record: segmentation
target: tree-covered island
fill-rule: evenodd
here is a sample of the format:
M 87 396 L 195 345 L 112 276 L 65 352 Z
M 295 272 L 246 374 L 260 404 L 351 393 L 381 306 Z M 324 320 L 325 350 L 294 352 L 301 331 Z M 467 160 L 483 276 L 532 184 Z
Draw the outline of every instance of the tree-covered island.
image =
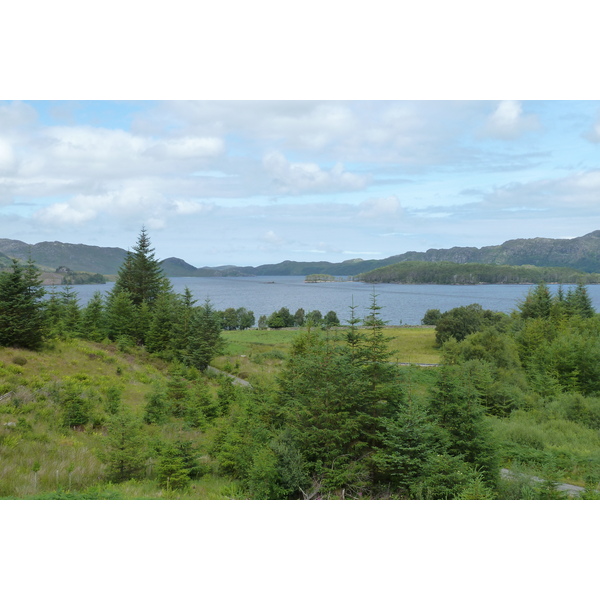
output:
M 501 284 L 537 284 L 542 282 L 551 283 L 574 284 L 578 283 L 593 284 L 600 283 L 600 274 L 594 273 L 589 273 L 566 267 L 548 267 L 497 265 L 472 263 L 462 264 L 451 262 L 406 261 L 378 268 L 355 276 L 354 280 L 370 283 L 431 284 L 448 285 Z

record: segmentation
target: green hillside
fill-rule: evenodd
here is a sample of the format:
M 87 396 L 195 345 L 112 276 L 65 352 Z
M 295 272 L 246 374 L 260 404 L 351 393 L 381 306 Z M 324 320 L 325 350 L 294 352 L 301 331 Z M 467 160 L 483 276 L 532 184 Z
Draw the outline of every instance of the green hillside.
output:
M 245 266 L 196 267 L 175 256 L 164 260 L 160 263 L 166 276 L 173 277 L 258 276 L 304 276 L 319 273 L 335 276 L 355 276 L 382 267 L 398 263 L 421 261 L 429 263 L 448 262 L 459 264 L 477 264 L 550 267 L 564 267 L 591 273 L 600 273 L 600 229 L 578 238 L 568 239 L 535 238 L 510 240 L 500 245 L 479 248 L 471 247 L 455 247 L 448 249 L 430 249 L 424 252 L 411 251 L 378 260 L 364 260 L 356 258 L 338 263 L 325 261 L 309 262 L 287 260 L 274 264 L 266 264 L 255 267 Z M 2 263 L 2 254 L 24 260 L 30 256 L 40 266 L 52 269 L 64 266 L 72 270 L 110 275 L 116 274 L 126 255 L 126 251 L 122 249 L 56 242 L 43 242 L 31 245 L 17 240 L 0 239 L 0 267 Z
M 107 274 L 116 274 L 126 255 L 126 251 L 118 248 L 91 246 L 80 244 L 71 244 L 59 242 L 42 242 L 35 244 L 27 244 L 16 240 L 0 239 L 0 252 L 8 256 L 26 261 L 30 257 L 37 264 L 48 269 L 55 269 L 59 267 L 66 267 L 73 271 Z
M 382 267 L 360 275 L 354 279 L 369 283 L 435 284 L 451 285 L 470 284 L 527 284 L 543 282 L 556 283 L 600 283 L 600 274 L 592 274 L 565 267 L 547 267 L 496 265 L 471 263 L 467 264 L 458 264 L 450 262 L 429 263 L 422 261 L 410 261 Z

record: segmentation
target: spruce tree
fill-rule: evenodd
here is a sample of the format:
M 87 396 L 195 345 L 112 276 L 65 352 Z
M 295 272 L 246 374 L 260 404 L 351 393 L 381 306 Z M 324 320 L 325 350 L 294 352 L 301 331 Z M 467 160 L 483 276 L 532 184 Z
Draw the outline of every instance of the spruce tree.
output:
M 137 331 L 137 310 L 128 291 L 123 290 L 116 293 L 113 291 L 109 296 L 106 308 L 106 325 L 108 337 L 112 340 L 125 336 L 133 341 L 136 337 Z
M 10 271 L 0 274 L 0 346 L 10 346 L 31 349 L 37 349 L 42 345 L 44 329 L 44 317 L 42 307 L 42 299 L 45 293 L 39 275 L 39 271 L 30 259 L 24 267 L 14 258 Z
M 193 311 L 190 323 L 190 334 L 188 338 L 184 355 L 184 361 L 188 364 L 202 370 L 206 369 L 211 360 L 222 349 L 224 342 L 221 336 L 221 329 L 220 320 L 210 301 L 206 300 L 203 306 L 199 307 Z
M 177 490 L 185 490 L 190 484 L 190 469 L 187 464 L 181 448 L 174 445 L 168 445 L 163 450 L 158 465 L 158 479 L 160 486 L 168 491 Z
M 584 318 L 591 318 L 595 313 L 592 302 L 587 291 L 586 287 L 583 283 L 579 283 L 575 289 L 570 289 L 567 293 L 565 302 L 568 314 L 573 315 L 577 315 Z
M 442 366 L 438 371 L 436 384 L 430 404 L 431 412 L 435 422 L 445 433 L 447 445 L 447 451 L 450 455 L 459 457 L 481 471 L 486 483 L 495 484 L 498 476 L 498 456 L 489 426 L 484 417 L 484 410 L 480 400 L 480 395 L 474 384 L 467 367 L 459 366 Z
M 522 318 L 538 318 L 547 319 L 551 316 L 552 299 L 550 291 L 547 285 L 543 282 L 538 284 L 528 292 L 527 297 L 521 302 L 517 304 Z
M 54 286 L 50 290 L 49 298 L 44 303 L 43 309 L 46 333 L 49 338 L 64 338 L 64 305 L 59 293 Z
M 103 340 L 106 334 L 105 329 L 104 301 L 100 292 L 96 291 L 93 296 L 88 302 L 81 312 L 80 327 L 80 333 L 86 339 L 98 342 Z
M 123 291 L 128 292 L 134 305 L 139 306 L 144 302 L 152 306 L 157 299 L 161 292 L 170 291 L 171 286 L 161 267 L 159 262 L 155 257 L 154 250 L 151 246 L 150 240 L 143 226 L 134 249 L 128 253 L 119 271 L 117 280 L 113 289 L 112 293 L 116 294 Z
M 174 322 L 172 328 L 170 345 L 174 352 L 176 359 L 185 362 L 187 350 L 188 342 L 192 334 L 192 319 L 195 309 L 194 305 L 196 301 L 188 287 L 186 286 L 183 294 L 178 294 L 175 299 L 174 304 Z
M 285 423 L 302 454 L 311 477 L 320 481 L 331 490 L 350 486 L 355 487 L 369 475 L 369 465 L 365 459 L 371 454 L 374 438 L 373 433 L 376 423 L 375 408 L 370 384 L 356 364 L 349 349 L 329 342 L 316 330 L 308 331 L 294 340 L 291 355 L 280 377 L 279 400 Z
M 78 332 L 81 316 L 81 312 L 79 307 L 77 294 L 71 286 L 67 285 L 60 294 L 64 309 L 63 315 L 64 329 L 67 337 L 75 337 Z
M 408 398 L 406 402 L 401 403 L 391 417 L 384 417 L 380 419 L 378 433 L 381 446 L 374 455 L 374 461 L 379 471 L 378 478 L 383 482 L 389 482 L 393 489 L 399 492 L 404 496 L 412 496 L 413 489 L 424 474 L 429 460 L 439 449 L 440 444 L 436 433 L 435 426 L 431 423 L 427 411 L 413 399 Z
M 122 407 L 120 411 L 112 416 L 108 422 L 107 435 L 104 441 L 104 446 L 100 453 L 100 458 L 107 466 L 107 475 L 110 481 L 121 482 L 142 474 L 147 458 L 145 443 L 146 442 L 141 423 L 127 408 Z
M 175 332 L 175 327 L 178 309 L 176 295 L 164 293 L 159 296 L 154 306 L 148 331 L 145 340 L 146 349 L 150 352 L 155 353 L 161 353 L 172 349 L 172 343 Z

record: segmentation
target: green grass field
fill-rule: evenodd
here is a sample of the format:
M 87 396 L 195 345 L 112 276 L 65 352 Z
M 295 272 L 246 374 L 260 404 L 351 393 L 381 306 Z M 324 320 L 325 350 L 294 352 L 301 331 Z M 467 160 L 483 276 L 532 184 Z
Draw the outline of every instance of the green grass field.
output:
M 211 365 L 256 384 L 265 384 L 273 381 L 288 354 L 294 340 L 304 329 L 284 329 L 262 330 L 251 330 L 222 332 L 226 343 L 224 354 L 212 361 Z M 434 364 L 439 362 L 440 353 L 435 347 L 435 329 L 428 327 L 392 327 L 384 329 L 389 341 L 389 348 L 393 354 L 391 360 L 401 363 L 419 363 Z M 343 334 L 343 328 L 330 332 L 335 336 L 335 332 Z
M 108 416 L 105 407 L 107 395 L 111 389 L 120 391 L 121 401 L 140 417 L 143 413 L 147 395 L 155 384 L 166 385 L 170 365 L 136 348 L 120 352 L 114 344 L 100 344 L 79 340 L 53 342 L 39 352 L 0 347 L 0 498 L 38 498 L 42 499 L 113 498 L 118 499 L 153 498 L 214 499 L 236 497 L 235 482 L 208 473 L 184 492 L 165 492 L 155 480 L 131 481 L 120 484 L 106 484 L 105 467 L 98 455 L 106 435 L 105 422 Z M 77 385 L 89 397 L 92 404 L 92 420 L 84 427 L 71 429 L 63 425 L 61 409 L 55 398 L 56 390 L 67 384 Z M 164 425 L 144 425 L 145 434 L 166 440 L 188 440 L 197 445 L 202 444 L 203 432 L 186 426 L 181 419 L 173 419 Z M 216 393 L 218 383 L 210 378 L 203 378 L 201 383 Z

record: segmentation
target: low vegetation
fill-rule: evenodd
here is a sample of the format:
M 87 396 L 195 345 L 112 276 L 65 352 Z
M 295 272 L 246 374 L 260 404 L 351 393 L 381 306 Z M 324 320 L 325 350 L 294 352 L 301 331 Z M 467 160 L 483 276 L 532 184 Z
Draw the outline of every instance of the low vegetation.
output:
M 600 468 L 600 317 L 593 309 L 584 284 L 553 296 L 542 282 L 509 315 L 487 311 L 475 304 L 442 312 L 432 307 L 423 315 L 424 327 L 385 327 L 375 293 L 366 317 L 340 325 L 332 316 L 289 312 L 283 308 L 271 315 L 275 329 L 239 327 L 241 317 L 249 319 L 249 310 L 231 309 L 229 331 L 208 300 L 198 307 L 189 293 L 174 295 L 154 258 L 144 230 L 132 252 L 128 254 L 107 302 L 97 295 L 82 309 L 71 290 L 43 294 L 34 265 L 15 262 L 0 277 L 0 498 L 74 499 L 217 498 L 290 499 L 539 499 L 568 497 L 553 485 L 557 480 L 582 487 L 581 498 L 597 499 Z M 252 383 L 248 386 L 235 385 L 231 378 L 205 369 L 209 364 Z

